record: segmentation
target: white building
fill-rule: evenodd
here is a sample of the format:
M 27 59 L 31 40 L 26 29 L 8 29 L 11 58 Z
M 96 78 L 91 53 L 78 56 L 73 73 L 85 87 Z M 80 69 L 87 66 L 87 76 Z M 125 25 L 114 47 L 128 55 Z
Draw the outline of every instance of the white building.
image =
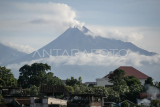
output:
M 133 75 L 140 80 L 141 84 L 144 85 L 145 81 L 149 76 L 148 76 L 145 74 L 136 69 L 131 66 L 122 66 L 116 69 L 121 69 L 125 71 L 126 71 L 126 75 L 124 76 L 129 76 Z M 114 85 L 113 84 L 109 82 L 109 78 L 108 78 L 110 74 L 111 73 L 115 72 L 113 71 L 114 72 L 110 72 L 110 73 L 102 78 L 97 78 L 96 81 L 97 86 L 105 86 L 106 87 Z

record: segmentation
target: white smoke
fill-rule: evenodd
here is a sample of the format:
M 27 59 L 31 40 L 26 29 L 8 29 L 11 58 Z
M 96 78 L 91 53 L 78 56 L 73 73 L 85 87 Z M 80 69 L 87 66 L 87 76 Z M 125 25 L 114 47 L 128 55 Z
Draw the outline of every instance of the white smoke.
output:
M 146 97 L 149 97 L 142 100 L 137 100 L 139 105 L 142 103 L 146 106 L 150 106 L 151 100 L 157 99 L 160 100 L 160 98 L 156 96 L 160 94 L 160 89 L 159 89 L 156 87 L 152 86 L 148 84 L 143 87 L 146 89 L 146 93 L 149 95 Z

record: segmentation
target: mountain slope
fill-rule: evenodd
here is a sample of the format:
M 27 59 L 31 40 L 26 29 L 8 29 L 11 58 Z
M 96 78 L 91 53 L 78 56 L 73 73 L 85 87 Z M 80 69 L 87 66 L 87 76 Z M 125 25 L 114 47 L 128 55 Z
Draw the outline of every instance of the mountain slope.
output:
M 120 40 L 111 39 L 105 38 L 99 36 L 94 38 L 93 37 L 89 35 L 85 35 L 85 33 L 89 31 L 86 27 L 83 27 L 83 31 L 82 31 L 77 28 L 69 28 L 62 34 L 56 39 L 51 42 L 37 51 L 40 54 L 34 52 L 23 57 L 19 59 L 11 61 L 12 62 L 6 63 L 5 64 L 5 65 L 13 63 L 18 63 L 26 61 L 29 61 L 37 59 L 44 57 L 49 57 L 48 53 L 53 56 L 55 56 L 59 55 L 59 56 L 63 55 L 63 54 L 66 55 L 66 53 L 64 54 L 64 53 L 65 51 L 70 55 L 72 55 L 78 51 L 74 51 L 72 54 L 72 49 L 76 49 L 83 52 L 86 50 L 87 52 L 91 52 L 92 49 L 104 49 L 108 50 L 112 49 L 116 49 L 121 50 L 119 49 L 124 49 L 128 50 L 128 49 L 134 52 L 139 52 L 140 54 L 148 56 L 154 55 L 157 53 L 149 52 L 140 48 L 129 42 L 124 42 Z M 51 54 L 50 52 L 51 50 Z M 57 53 L 58 50 L 58 54 Z
M 26 55 L 26 53 L 20 52 L 16 50 L 4 45 L 0 43 L 0 64 L 3 63 L 5 63 L 16 59 L 21 58 L 21 57 Z

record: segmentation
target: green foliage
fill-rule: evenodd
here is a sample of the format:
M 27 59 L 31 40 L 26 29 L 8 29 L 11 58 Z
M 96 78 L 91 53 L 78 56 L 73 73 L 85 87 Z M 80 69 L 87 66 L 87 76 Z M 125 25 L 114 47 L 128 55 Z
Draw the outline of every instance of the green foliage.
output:
M 37 87 L 34 85 L 30 87 L 30 93 L 31 95 L 35 95 L 38 94 L 38 89 L 39 91 L 38 87 Z
M 148 77 L 146 81 L 145 79 L 145 84 L 151 84 L 149 85 L 153 86 L 153 81 L 152 77 Z
M 160 100 L 154 99 L 156 100 L 152 100 L 150 104 L 150 107 L 154 107 L 152 106 L 156 107 L 159 107 L 160 103 Z
M 71 86 L 78 85 L 82 85 L 82 78 L 80 77 L 77 79 L 76 79 L 73 77 L 70 78 L 72 79 L 68 79 L 67 77 L 66 84 L 67 85 Z
M 11 70 L 6 68 L 7 67 L 1 67 L 0 65 L 0 85 L 1 87 L 8 86 L 12 87 L 13 86 L 17 86 L 17 81 L 15 77 L 14 79 L 14 76 L 11 72 Z
M 26 95 L 30 95 L 31 92 L 30 89 L 26 89 L 25 92 L 26 90 Z
M 105 87 L 101 86 L 94 86 L 93 89 L 94 89 L 94 93 L 100 95 L 106 96 L 107 93 Z
M 109 75 L 109 82 L 113 83 L 115 85 L 126 85 L 126 83 L 123 79 L 123 78 L 126 73 L 125 71 L 120 69 L 116 69 L 113 73 Z
M 7 104 L 7 102 L 3 101 L 2 102 L 3 97 L 0 93 L 0 104 Z
M 68 92 L 72 92 L 73 95 L 74 92 L 74 88 L 71 86 L 67 86 L 66 84 L 65 88 Z
M 22 66 L 19 70 L 20 73 L 18 81 L 18 82 L 20 86 L 21 84 L 22 88 L 28 88 L 33 85 L 38 86 L 36 87 L 41 87 L 39 86 L 43 84 L 56 85 L 64 85 L 64 84 L 58 77 L 54 76 L 55 75 L 51 72 L 46 73 L 46 71 L 51 70 L 51 66 L 47 65 L 49 64 L 37 63 L 33 63 L 31 66 L 26 64 L 27 65 Z
M 87 94 L 86 89 L 87 91 L 88 87 L 81 84 L 82 85 L 78 85 L 76 83 L 73 87 L 75 92 L 75 94 Z
M 3 97 L 0 93 L 0 102 L 3 98 Z
M 129 107 L 129 103 L 126 101 L 125 101 L 121 103 L 121 107 Z
M 88 87 L 94 87 L 94 84 L 89 84 Z
M 138 80 L 140 79 L 138 79 L 134 76 L 126 76 L 128 77 L 124 77 L 124 79 L 128 86 L 137 85 L 141 85 L 141 82 Z
M 40 84 L 45 82 L 46 78 L 46 72 L 44 71 L 51 70 L 51 67 L 47 64 L 39 63 L 35 63 L 31 65 L 32 66 L 25 64 L 27 65 L 22 66 L 19 70 L 20 74 L 19 77 L 18 82 L 23 88 L 27 88 L 31 86 L 32 85 L 40 86 Z
M 54 74 L 50 72 L 48 74 L 47 72 L 46 79 L 47 77 L 46 84 L 51 85 L 63 85 L 65 84 L 61 81 L 62 80 L 57 77 L 52 75 Z
M 45 96 L 41 93 L 38 93 L 38 97 L 43 98 Z
M 140 92 L 141 94 L 144 90 L 143 86 L 141 85 L 131 85 L 129 88 L 130 91 L 128 91 L 130 92 L 126 94 L 126 99 L 127 99 L 135 103 L 136 103 L 136 99 Z
M 130 88 L 130 93 L 134 94 L 143 92 L 143 86 L 141 85 L 132 85 Z

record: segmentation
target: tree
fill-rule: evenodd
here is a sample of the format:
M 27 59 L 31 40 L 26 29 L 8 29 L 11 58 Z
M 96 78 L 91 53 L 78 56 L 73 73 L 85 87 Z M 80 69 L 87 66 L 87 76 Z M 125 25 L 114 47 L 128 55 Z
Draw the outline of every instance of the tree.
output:
M 66 84 L 67 85 L 72 86 L 77 85 L 81 85 L 82 83 L 82 78 L 80 77 L 79 76 L 78 80 L 73 77 L 70 78 L 72 79 L 68 79 L 67 77 Z
M 15 78 L 14 77 L 13 73 L 11 73 L 11 70 L 6 68 L 5 66 L 3 67 L 0 66 L 0 86 L 17 86 L 17 79 Z
M 66 84 L 65 88 L 67 91 L 72 93 L 73 95 L 74 91 L 74 88 L 71 86 L 67 86 Z
M 65 84 L 61 81 L 62 80 L 55 76 L 54 75 L 52 72 L 48 72 L 50 73 L 47 73 L 46 77 L 47 79 L 46 80 L 46 84 L 49 85 L 63 85 Z
M 145 84 L 151 84 L 149 85 L 153 86 L 153 81 L 152 77 L 148 77 L 146 81 L 145 79 Z
M 125 102 L 122 102 L 121 107 L 129 107 L 129 103 L 127 101 L 123 101 Z
M 88 87 L 93 87 L 95 85 L 93 84 L 89 84 Z
M 126 83 L 123 78 L 126 73 L 125 71 L 120 69 L 116 69 L 113 73 L 109 75 L 109 82 L 113 83 L 115 85 L 126 85 Z
M 141 82 L 138 80 L 140 79 L 138 79 L 134 76 L 133 75 L 131 76 L 124 77 L 124 79 L 127 84 L 128 87 L 129 85 L 129 87 L 133 85 L 141 85 Z
M 129 87 L 129 91 L 130 90 L 128 94 L 127 95 L 127 99 L 131 101 L 136 103 L 136 99 L 139 94 L 140 93 L 144 92 L 144 89 L 142 85 L 133 85 Z
M 160 103 L 160 100 L 155 99 L 151 101 L 150 106 L 151 107 L 159 107 Z
M 124 77 L 126 73 L 125 71 L 120 69 L 116 69 L 113 73 L 109 75 L 109 82 L 113 83 L 116 90 L 115 91 L 118 91 L 119 98 L 119 102 L 121 100 L 120 96 L 121 94 L 120 95 L 121 91 L 120 91 L 124 84 L 125 86 L 126 84 L 126 83 L 123 78 L 124 78 Z M 119 90 L 117 90 L 117 89 L 118 89 Z
M 40 84 L 44 84 L 46 81 L 45 82 L 46 78 L 46 71 L 51 70 L 51 66 L 47 65 L 49 64 L 37 63 L 32 64 L 31 66 L 26 64 L 27 65 L 22 66 L 19 70 L 20 74 L 18 81 L 19 84 L 24 88 L 30 87 L 32 85 L 40 86 Z

